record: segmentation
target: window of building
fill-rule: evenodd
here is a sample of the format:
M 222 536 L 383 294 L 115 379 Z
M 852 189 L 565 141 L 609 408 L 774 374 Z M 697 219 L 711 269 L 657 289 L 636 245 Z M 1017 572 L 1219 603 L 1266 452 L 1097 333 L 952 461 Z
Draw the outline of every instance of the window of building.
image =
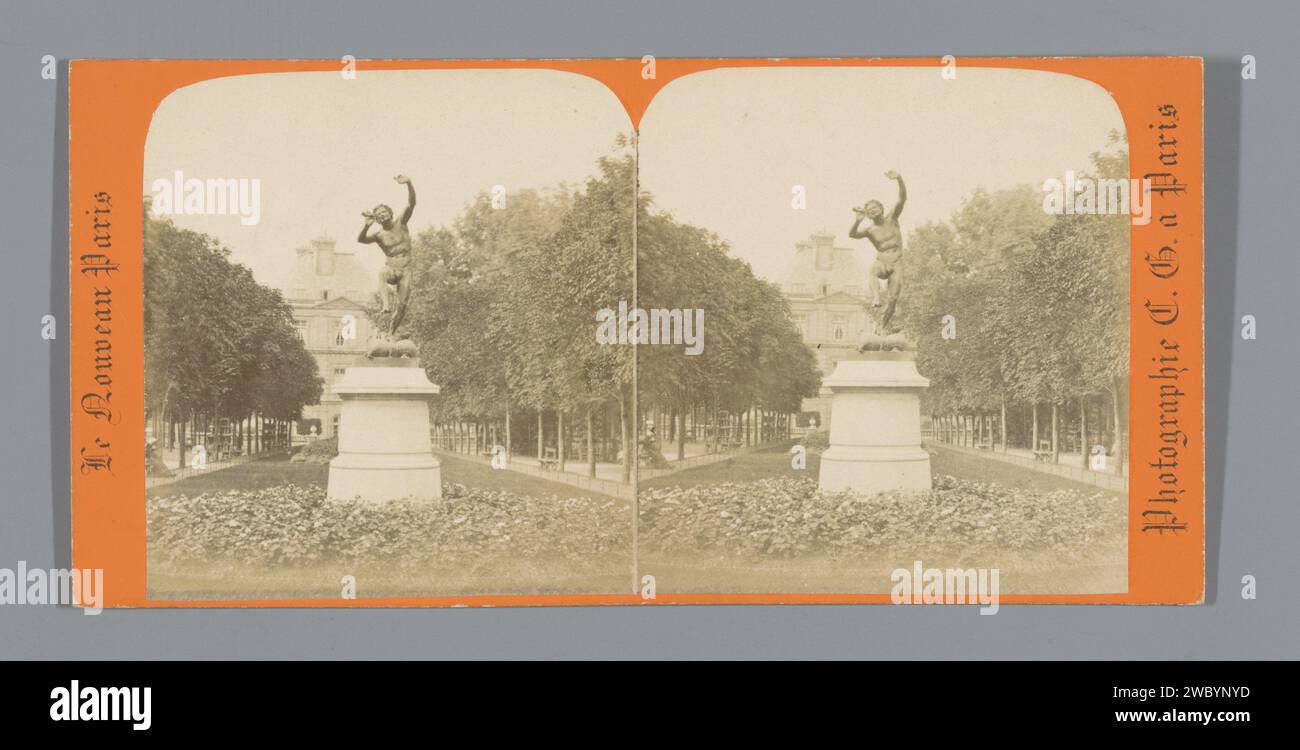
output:
M 347 347 L 350 343 L 355 346 L 362 324 L 354 315 L 348 313 L 335 321 L 332 328 L 334 332 L 333 341 L 335 347 Z
M 832 338 L 836 341 L 840 341 L 844 339 L 845 331 L 845 320 L 843 315 L 836 315 L 832 320 Z

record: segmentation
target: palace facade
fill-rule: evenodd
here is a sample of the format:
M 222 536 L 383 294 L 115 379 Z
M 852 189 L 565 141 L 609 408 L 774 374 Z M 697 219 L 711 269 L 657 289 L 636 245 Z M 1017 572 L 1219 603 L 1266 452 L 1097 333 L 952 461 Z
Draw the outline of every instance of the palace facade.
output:
M 323 438 L 336 436 L 342 401 L 333 393 L 333 386 L 357 357 L 366 355 L 371 325 L 364 306 L 373 296 L 378 281 L 360 264 L 353 250 L 337 248 L 334 238 L 319 237 L 296 249 L 294 274 L 288 288 L 282 290 L 293 311 L 294 323 L 308 350 L 316 360 L 320 374 L 325 382 L 320 404 L 304 406 L 302 419 L 295 425 L 294 438 L 300 440 L 316 435 Z
M 781 288 L 790 305 L 795 326 L 816 357 L 823 379 L 832 373 L 839 359 L 856 351 L 872 325 L 865 310 L 869 302 L 869 269 L 871 258 L 862 255 L 875 252 L 870 248 L 860 251 L 850 247 L 836 247 L 834 234 L 824 231 L 810 235 L 808 239 L 795 244 L 794 255 L 782 278 Z M 829 429 L 831 392 L 824 386 L 817 397 L 804 399 L 800 426 L 813 419 L 820 429 Z

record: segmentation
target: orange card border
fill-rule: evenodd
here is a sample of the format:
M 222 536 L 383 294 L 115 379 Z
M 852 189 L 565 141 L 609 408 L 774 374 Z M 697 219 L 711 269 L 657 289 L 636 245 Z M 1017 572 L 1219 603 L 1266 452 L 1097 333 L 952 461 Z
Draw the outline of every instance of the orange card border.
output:
M 157 601 L 146 598 L 142 292 L 143 149 L 154 111 L 167 95 L 185 86 L 214 78 L 272 72 L 340 71 L 338 60 L 76 60 L 69 62 L 70 354 L 72 533 L 74 567 L 105 570 L 104 603 L 109 607 L 410 607 L 820 603 L 837 604 L 890 603 L 889 594 L 660 594 L 650 601 L 631 594 L 563 595 L 410 596 L 348 600 L 312 599 Z M 1204 372 L 1204 171 L 1203 60 L 1195 57 L 1080 57 L 1072 58 L 960 58 L 958 68 L 1005 68 L 1057 72 L 1093 81 L 1106 89 L 1119 107 L 1129 138 L 1131 176 L 1173 171 L 1190 189 L 1178 202 L 1178 226 L 1169 229 L 1156 221 L 1131 229 L 1130 450 L 1128 591 L 1121 593 L 1080 595 L 1005 595 L 1002 603 L 1183 604 L 1203 602 L 1205 581 Z M 798 67 L 935 67 L 942 65 L 938 58 L 734 59 L 660 58 L 654 79 L 643 79 L 640 59 L 560 60 L 358 60 L 357 70 L 545 69 L 583 74 L 603 83 L 620 99 L 635 128 L 655 94 L 671 81 L 695 72 L 721 68 Z M 1143 533 L 1142 519 L 1162 481 L 1149 463 L 1159 457 L 1158 384 L 1145 376 L 1162 338 L 1179 343 L 1185 396 L 1179 424 L 1191 441 L 1180 453 L 1177 473 L 1186 496 L 1179 502 L 1179 519 L 1188 525 L 1184 534 Z M 96 382 L 94 286 L 107 283 L 112 289 L 111 421 L 83 407 L 83 395 L 107 390 Z M 1155 136 L 1156 108 L 1169 103 L 1178 107 L 1178 166 L 1161 166 Z M 1173 279 L 1159 279 L 1147 270 L 1145 255 L 1164 246 L 1177 247 L 1181 268 Z M 97 194 L 111 195 L 110 249 L 94 244 Z M 1145 305 L 1167 303 L 1175 290 L 1182 314 L 1172 325 L 1155 325 Z M 110 278 L 83 273 L 83 255 L 103 253 L 119 266 Z M 96 439 L 107 442 L 115 459 L 111 472 L 85 467 L 82 452 L 97 454 Z M 1166 204 L 1156 198 L 1157 217 Z

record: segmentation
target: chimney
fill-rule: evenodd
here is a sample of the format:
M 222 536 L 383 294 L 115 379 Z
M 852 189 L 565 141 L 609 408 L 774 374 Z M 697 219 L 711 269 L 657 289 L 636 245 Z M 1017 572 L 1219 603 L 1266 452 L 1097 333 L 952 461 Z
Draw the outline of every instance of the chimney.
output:
M 319 237 L 311 241 L 315 253 L 316 275 L 333 275 L 335 266 L 334 259 L 335 240 L 328 237 Z
M 816 255 L 816 268 L 819 270 L 832 270 L 834 266 L 834 234 L 829 232 L 822 231 L 812 234 L 811 238 L 814 244 Z

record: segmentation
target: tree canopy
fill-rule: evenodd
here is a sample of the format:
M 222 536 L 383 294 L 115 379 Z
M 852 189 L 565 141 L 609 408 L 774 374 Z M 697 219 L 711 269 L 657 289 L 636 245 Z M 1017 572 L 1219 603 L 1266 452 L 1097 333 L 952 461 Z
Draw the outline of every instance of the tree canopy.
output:
M 143 248 L 145 387 L 146 403 L 149 409 L 168 412 L 174 420 L 202 414 L 211 419 L 240 419 L 255 413 L 278 419 L 297 419 L 304 405 L 317 403 L 323 388 L 317 365 L 294 328 L 292 311 L 278 290 L 257 283 L 247 267 L 230 262 L 229 251 L 207 235 L 179 228 L 170 220 L 146 215 Z
M 1044 211 L 1042 193 L 1026 186 L 992 192 L 977 190 L 948 221 L 927 223 L 909 235 L 906 284 L 900 315 L 904 328 L 918 342 L 918 369 L 931 380 L 925 404 L 930 414 L 979 413 L 998 409 L 1009 402 L 1062 404 L 1102 396 L 1110 397 L 1117 425 L 1128 378 L 1129 266 L 1129 216 L 1113 214 L 1050 214 Z M 1090 178 L 1129 178 L 1126 152 L 1119 147 L 1094 154 Z
M 618 151 L 597 161 L 595 174 L 582 186 L 560 185 L 547 191 L 519 190 L 501 198 L 480 194 L 451 225 L 421 232 L 412 257 L 416 275 L 408 317 L 425 369 L 442 390 L 433 410 L 440 420 L 499 420 L 510 409 L 565 412 L 619 406 L 627 441 L 635 375 L 641 409 L 711 403 L 735 410 L 755 406 L 796 412 L 801 398 L 815 394 L 820 383 L 812 354 L 801 341 L 778 288 L 756 278 L 747 264 L 730 255 L 727 245 L 705 229 L 682 224 L 654 209 L 652 195 L 636 192 L 635 161 L 622 142 Z M 705 343 L 700 355 L 686 355 L 683 346 L 636 346 L 607 345 L 596 339 L 597 313 L 635 300 L 637 307 L 705 311 Z M 633 254 L 633 228 L 637 230 L 637 260 Z

